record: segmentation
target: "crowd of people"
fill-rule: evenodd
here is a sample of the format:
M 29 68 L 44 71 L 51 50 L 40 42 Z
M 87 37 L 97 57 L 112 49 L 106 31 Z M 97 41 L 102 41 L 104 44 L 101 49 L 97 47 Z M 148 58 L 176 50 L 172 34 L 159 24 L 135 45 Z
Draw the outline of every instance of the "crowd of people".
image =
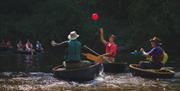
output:
M 3 40 L 2 40 L 0 44 L 0 47 L 3 48 L 8 48 L 9 49 L 14 47 L 12 46 L 11 41 L 7 41 L 7 42 Z
M 10 43 L 12 42 L 8 40 L 7 42 L 3 40 L 2 40 L 0 44 L 1 49 L 2 48 L 7 48 L 8 49 L 17 48 L 15 49 L 19 52 L 28 52 L 32 53 L 36 51 L 43 51 L 44 49 L 41 43 L 39 42 L 41 41 L 36 41 L 35 45 L 33 47 L 33 43 L 29 40 L 28 39 L 25 43 L 21 40 L 18 41 L 16 45 L 16 47 L 13 47 L 12 43 Z

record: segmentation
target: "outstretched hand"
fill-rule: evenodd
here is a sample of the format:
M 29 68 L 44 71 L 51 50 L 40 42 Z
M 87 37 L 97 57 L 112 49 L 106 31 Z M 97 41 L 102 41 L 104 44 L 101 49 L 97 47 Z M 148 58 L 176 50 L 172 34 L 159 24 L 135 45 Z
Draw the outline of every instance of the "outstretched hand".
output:
M 51 40 L 51 45 L 54 46 L 56 46 L 57 43 L 53 40 L 52 42 Z
M 144 50 L 144 48 L 141 48 L 140 51 L 143 52 Z
M 102 43 L 107 44 L 107 42 L 104 38 L 104 33 L 103 28 L 100 28 L 99 30 L 100 34 L 100 38 L 102 42 Z

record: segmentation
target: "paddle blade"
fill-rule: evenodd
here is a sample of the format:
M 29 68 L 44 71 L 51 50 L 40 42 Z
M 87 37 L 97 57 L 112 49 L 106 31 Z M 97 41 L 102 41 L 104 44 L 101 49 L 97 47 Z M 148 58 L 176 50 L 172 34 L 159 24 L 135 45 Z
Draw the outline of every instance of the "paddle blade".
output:
M 82 53 L 82 55 L 83 55 L 89 60 L 97 63 L 101 63 L 103 61 L 102 58 L 99 57 L 89 53 Z

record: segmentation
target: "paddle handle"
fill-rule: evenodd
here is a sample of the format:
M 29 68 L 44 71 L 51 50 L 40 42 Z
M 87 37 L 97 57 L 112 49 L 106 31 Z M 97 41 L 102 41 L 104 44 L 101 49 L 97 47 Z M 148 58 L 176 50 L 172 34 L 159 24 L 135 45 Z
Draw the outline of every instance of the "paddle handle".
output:
M 83 47 L 87 48 L 89 50 L 95 54 L 99 56 L 101 55 L 99 54 L 87 46 L 85 44 Z
M 89 50 L 98 56 L 100 56 L 100 54 L 99 54 L 87 46 L 85 44 L 83 47 L 87 48 Z M 111 63 L 108 59 L 103 56 L 102 58 L 109 63 Z

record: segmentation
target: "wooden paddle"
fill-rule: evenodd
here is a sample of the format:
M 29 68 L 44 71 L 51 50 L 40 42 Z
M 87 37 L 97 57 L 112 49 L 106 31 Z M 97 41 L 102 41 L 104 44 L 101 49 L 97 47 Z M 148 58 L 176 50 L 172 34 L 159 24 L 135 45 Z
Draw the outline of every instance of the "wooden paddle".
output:
M 98 63 L 102 63 L 103 59 L 102 58 L 92 54 L 88 53 L 82 53 L 82 55 L 84 55 L 88 60 Z
M 101 57 L 97 57 L 101 55 L 99 54 L 87 46 L 85 44 L 83 47 L 89 50 L 95 54 L 98 56 L 96 56 L 94 55 L 89 53 L 85 54 L 82 55 L 85 55 L 87 59 L 100 63 L 102 63 L 103 60 L 108 61 L 106 62 L 111 63 L 108 59 L 103 56 Z

